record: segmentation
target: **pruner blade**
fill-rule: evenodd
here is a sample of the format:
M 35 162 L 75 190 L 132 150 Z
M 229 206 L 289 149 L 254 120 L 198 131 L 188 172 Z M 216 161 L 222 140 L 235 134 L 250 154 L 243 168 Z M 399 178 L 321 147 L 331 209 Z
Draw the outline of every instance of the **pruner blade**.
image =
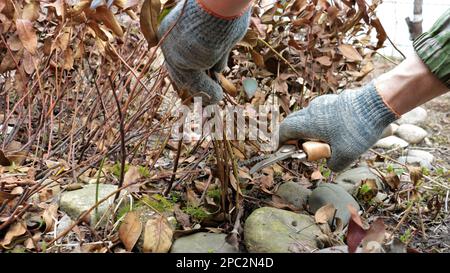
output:
M 250 173 L 251 175 L 255 173 L 264 168 L 289 158 L 295 158 L 301 160 L 307 160 L 307 154 L 302 151 L 304 150 L 298 149 L 296 145 L 284 145 L 278 149 L 275 153 L 271 155 L 266 159 L 261 161 L 256 164 L 250 169 Z

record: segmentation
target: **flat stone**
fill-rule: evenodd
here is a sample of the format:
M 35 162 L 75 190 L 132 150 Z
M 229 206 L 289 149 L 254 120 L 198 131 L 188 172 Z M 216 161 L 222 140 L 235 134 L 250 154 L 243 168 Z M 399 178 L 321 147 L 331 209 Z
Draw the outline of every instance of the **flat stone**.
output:
M 408 143 L 413 144 L 417 144 L 421 142 L 428 134 L 424 129 L 415 125 L 409 124 L 401 124 L 396 133 L 396 135 L 408 142 Z
M 279 196 L 286 202 L 293 205 L 298 208 L 303 208 L 307 203 L 308 198 L 312 191 L 294 182 L 286 182 L 281 185 L 278 189 L 276 193 Z
M 317 248 L 317 244 L 316 237 L 322 234 L 320 228 L 316 225 L 314 220 L 311 216 L 305 215 L 270 207 L 265 207 L 255 210 L 247 219 L 244 226 L 244 232 L 245 244 L 249 252 L 254 253 L 278 253 L 301 252 L 310 252 Z
M 324 206 L 328 204 L 333 204 L 336 209 L 336 217 L 340 218 L 343 222 L 344 226 L 348 224 L 350 217 L 350 213 L 346 205 L 350 205 L 359 211 L 360 207 L 356 200 L 345 190 L 340 186 L 334 184 L 328 183 L 321 183 L 317 188 L 313 190 L 308 202 L 309 206 L 309 212 L 314 213 L 319 209 Z
M 374 146 L 380 148 L 389 149 L 397 147 L 405 148 L 406 147 L 410 144 L 409 143 L 402 139 L 396 136 L 388 136 L 390 137 L 383 138 L 378 141 Z
M 430 170 L 434 168 L 433 167 L 430 162 L 424 159 L 418 157 L 412 156 L 402 156 L 397 159 L 400 163 L 405 164 L 413 165 L 417 165 L 421 167 L 424 167 Z
M 427 118 L 427 112 L 424 108 L 420 107 L 418 107 L 405 114 L 399 119 L 395 122 L 401 125 L 402 124 L 408 124 L 419 125 L 419 126 L 424 124 Z
M 426 151 L 418 150 L 409 150 L 407 154 L 408 156 L 417 157 L 425 160 L 429 162 L 429 163 L 433 163 L 434 161 L 434 156 L 430 153 Z
M 211 233 L 201 232 L 197 233 L 176 239 L 173 244 L 170 252 L 173 253 L 238 253 L 239 251 L 225 241 L 226 234 L 219 234 Z
M 380 139 L 393 135 L 394 135 L 399 126 L 400 125 L 398 125 L 394 123 L 393 123 L 389 125 L 384 129 L 384 130 L 381 136 L 380 135 Z
M 95 205 L 96 201 L 96 184 L 90 184 L 79 190 L 65 192 L 61 194 L 60 205 L 60 209 L 69 215 L 72 219 L 76 219 L 83 213 L 90 208 Z M 102 203 L 98 206 L 98 219 L 95 216 L 95 210 L 92 211 L 89 216 L 91 225 L 95 225 L 97 222 L 109 208 L 113 204 L 114 198 L 114 194 L 106 201 Z M 117 186 L 106 184 L 99 184 L 99 188 L 98 201 L 104 198 L 116 190 L 117 190 Z M 103 217 L 103 219 L 107 219 L 109 217 Z
M 335 182 L 338 185 L 344 188 L 348 193 L 353 193 L 357 187 L 361 184 L 361 181 L 368 179 L 374 179 L 377 185 L 380 190 L 384 188 L 384 185 L 381 179 L 377 175 L 372 172 L 370 168 L 366 167 L 359 167 L 357 168 L 351 169 L 340 174 L 336 177 Z

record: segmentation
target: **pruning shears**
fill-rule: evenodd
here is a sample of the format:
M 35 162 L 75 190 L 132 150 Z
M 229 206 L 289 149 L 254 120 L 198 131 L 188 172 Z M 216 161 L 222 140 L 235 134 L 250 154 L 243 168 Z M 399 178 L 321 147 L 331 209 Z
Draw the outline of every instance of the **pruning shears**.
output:
M 331 157 L 331 149 L 329 145 L 325 143 L 321 142 L 313 141 L 308 141 L 301 143 L 299 141 L 295 141 L 295 143 L 289 142 L 281 147 L 274 153 L 269 155 L 254 157 L 248 160 L 241 163 L 240 165 L 250 165 L 256 163 L 250 170 L 250 174 L 254 174 L 262 169 L 272 165 L 276 163 L 290 158 L 295 159 L 302 161 L 314 161 Z

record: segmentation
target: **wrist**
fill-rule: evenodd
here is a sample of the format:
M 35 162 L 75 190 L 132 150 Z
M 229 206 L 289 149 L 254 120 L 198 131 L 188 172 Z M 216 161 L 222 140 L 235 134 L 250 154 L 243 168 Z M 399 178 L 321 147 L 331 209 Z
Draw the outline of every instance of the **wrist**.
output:
M 199 5 L 206 11 L 212 15 L 216 17 L 228 20 L 234 19 L 239 17 L 243 15 L 249 8 L 252 4 L 253 0 L 229 0 L 225 1 L 217 0 L 196 0 Z
M 447 91 L 446 87 L 439 79 L 434 76 L 428 68 L 417 55 L 414 55 L 409 57 L 399 65 L 389 72 L 382 75 L 375 81 L 375 85 L 378 92 L 387 106 L 397 115 L 402 115 L 418 106 Z

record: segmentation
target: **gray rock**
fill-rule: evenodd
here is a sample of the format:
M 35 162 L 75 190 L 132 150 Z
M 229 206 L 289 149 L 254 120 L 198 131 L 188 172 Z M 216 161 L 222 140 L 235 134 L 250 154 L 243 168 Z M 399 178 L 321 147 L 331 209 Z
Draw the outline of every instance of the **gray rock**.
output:
M 384 129 L 384 130 L 381 136 L 380 135 L 380 139 L 393 135 L 394 135 L 399 126 L 400 125 L 398 125 L 394 123 L 393 123 L 389 125 Z
M 390 137 L 383 138 L 378 141 L 374 146 L 380 148 L 389 149 L 397 147 L 405 148 L 406 147 L 410 144 L 409 143 L 402 139 L 396 136 L 388 136 Z
M 173 253 L 239 253 L 236 249 L 225 241 L 226 234 L 222 234 L 208 233 L 203 232 L 201 233 L 197 233 L 180 238 L 174 241 L 170 252 Z
M 402 156 L 397 159 L 399 162 L 403 164 L 416 165 L 423 167 L 425 167 L 430 170 L 434 168 L 433 167 L 430 162 L 424 159 L 418 157 L 412 156 Z
M 367 167 L 358 167 L 360 168 L 351 169 L 342 173 L 336 177 L 335 182 L 340 186 L 344 188 L 348 193 L 353 193 L 355 189 L 359 186 L 362 180 L 370 179 L 374 179 L 377 183 L 378 189 L 383 189 L 384 185 L 381 179 L 376 175 Z
M 424 124 L 427 118 L 427 112 L 424 108 L 420 107 L 418 107 L 405 114 L 398 120 L 397 121 L 398 124 L 409 124 L 420 125 Z
M 96 196 L 96 184 L 90 184 L 79 190 L 65 192 L 61 194 L 60 205 L 61 210 L 67 213 L 72 219 L 76 219 L 84 212 L 89 209 L 95 204 Z M 98 206 L 98 219 L 95 215 L 95 209 L 90 213 L 89 217 L 91 225 L 95 225 L 100 218 L 107 212 L 109 208 L 113 203 L 114 199 L 114 195 Z M 116 190 L 117 186 L 105 184 L 99 184 L 99 193 L 98 200 L 102 199 Z M 103 217 L 103 219 L 107 219 L 109 217 Z M 102 225 L 107 222 L 102 221 Z
M 415 125 L 407 124 L 401 124 L 396 133 L 399 137 L 405 140 L 409 143 L 412 144 L 416 144 L 421 142 L 428 134 L 424 129 Z
M 311 216 L 299 214 L 279 209 L 268 207 L 264 207 L 256 210 L 247 218 L 244 228 L 244 232 L 245 244 L 249 252 L 254 253 L 277 253 L 300 252 L 310 252 L 317 247 L 316 237 L 323 234 Z
M 348 250 L 348 246 L 346 245 L 343 245 L 339 246 L 335 246 L 319 250 L 313 253 L 349 253 Z M 355 253 L 362 253 L 362 248 L 358 247 Z
M 278 189 L 276 193 L 279 196 L 286 202 L 293 205 L 298 208 L 303 208 L 307 203 L 308 198 L 312 191 L 294 182 L 286 182 L 281 185 Z
M 333 204 L 336 209 L 337 209 L 336 216 L 342 220 L 344 225 L 348 224 L 350 217 L 350 213 L 346 205 L 352 205 L 355 209 L 359 210 L 359 205 L 353 197 L 346 191 L 340 186 L 334 184 L 326 183 L 322 183 L 315 189 L 313 191 L 309 199 L 309 209 L 311 213 L 315 213 L 319 209 L 324 206 L 328 204 Z
M 425 151 L 419 150 L 409 150 L 407 154 L 408 156 L 417 157 L 425 160 L 429 162 L 429 163 L 433 163 L 434 161 L 434 156 L 430 153 Z

